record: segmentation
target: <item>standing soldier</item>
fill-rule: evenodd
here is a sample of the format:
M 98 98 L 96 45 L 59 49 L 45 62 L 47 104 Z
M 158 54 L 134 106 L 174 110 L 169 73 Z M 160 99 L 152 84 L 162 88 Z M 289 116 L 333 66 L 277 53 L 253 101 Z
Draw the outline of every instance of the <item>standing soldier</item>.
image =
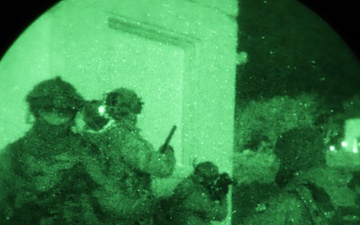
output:
M 93 147 L 84 142 L 82 138 L 71 131 L 77 113 L 83 105 L 83 99 L 76 91 L 72 85 L 64 81 L 59 77 L 38 83 L 27 96 L 26 100 L 29 105 L 29 109 L 35 119 L 33 126 L 23 137 L 7 146 L 0 154 L 0 185 L 1 189 L 0 196 L 0 224 L 5 225 L 9 224 L 14 225 L 27 224 L 38 225 L 87 224 L 97 224 L 93 211 L 93 200 L 89 197 L 95 187 L 82 162 L 83 155 L 93 153 Z
M 164 146 L 158 151 L 139 134 L 139 130 L 136 125 L 137 119 L 137 115 L 141 113 L 143 103 L 139 97 L 131 90 L 124 88 L 120 88 L 114 90 L 107 94 L 105 102 L 106 112 L 110 119 L 110 121 L 105 130 L 95 133 L 87 133 L 88 137 L 96 144 L 101 151 L 101 155 L 98 159 L 98 164 L 93 163 L 89 166 L 93 168 L 93 175 L 99 184 L 101 184 L 96 194 L 103 212 L 105 224 L 113 224 L 130 225 L 141 224 L 152 225 L 153 210 L 156 201 L 151 190 L 151 180 L 152 176 L 161 177 L 168 177 L 173 173 L 175 165 L 175 159 L 173 150 L 171 146 Z

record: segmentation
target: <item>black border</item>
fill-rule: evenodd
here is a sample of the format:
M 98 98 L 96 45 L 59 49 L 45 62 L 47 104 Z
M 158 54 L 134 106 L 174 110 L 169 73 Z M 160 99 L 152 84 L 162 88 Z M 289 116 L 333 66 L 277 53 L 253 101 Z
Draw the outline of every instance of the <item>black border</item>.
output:
M 360 11 L 358 6 L 357 1 L 349 0 L 336 1 L 326 0 L 297 0 L 312 10 L 330 25 L 342 38 L 347 44 L 357 57 L 360 61 L 360 28 L 359 24 L 360 18 Z
M 61 0 L 27 0 L 23 1 L 9 0 L 0 0 L 0 60 L 9 48 L 30 24 L 33 22 L 41 15 Z

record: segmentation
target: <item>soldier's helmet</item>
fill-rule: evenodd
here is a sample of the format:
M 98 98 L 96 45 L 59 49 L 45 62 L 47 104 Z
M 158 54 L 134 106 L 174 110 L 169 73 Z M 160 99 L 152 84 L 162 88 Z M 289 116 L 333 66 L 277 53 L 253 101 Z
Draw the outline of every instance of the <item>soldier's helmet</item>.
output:
M 43 81 L 36 85 L 30 92 L 27 96 L 26 99 L 29 105 L 29 109 L 32 114 L 36 117 L 38 117 L 40 111 L 52 111 L 56 110 L 71 116 L 75 117 L 78 111 L 82 108 L 84 104 L 84 100 L 83 98 L 70 83 L 62 80 L 60 76 L 55 77 L 55 78 Z
M 141 98 L 139 98 L 135 92 L 129 89 L 121 87 L 110 92 L 106 95 L 105 102 L 106 111 L 109 116 L 115 119 L 118 119 L 124 116 L 131 114 L 140 114 L 142 110 L 142 107 L 144 103 L 142 102 Z
M 218 167 L 213 163 L 208 161 L 197 164 L 195 167 L 194 172 L 195 175 L 203 178 L 206 180 L 212 181 L 212 180 L 216 179 L 219 174 Z
M 292 129 L 285 132 L 278 138 L 274 149 L 274 153 L 281 162 L 282 166 L 287 169 L 296 171 L 299 170 L 312 168 L 318 166 L 322 166 L 326 164 L 326 154 L 323 139 L 322 133 L 318 129 L 311 127 L 298 127 Z

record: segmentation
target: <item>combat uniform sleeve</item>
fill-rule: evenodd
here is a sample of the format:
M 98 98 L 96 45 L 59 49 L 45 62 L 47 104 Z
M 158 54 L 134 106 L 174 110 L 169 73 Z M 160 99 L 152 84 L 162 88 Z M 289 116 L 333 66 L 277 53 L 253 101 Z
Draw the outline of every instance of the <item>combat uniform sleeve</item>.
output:
M 0 222 L 2 225 L 2 222 L 11 216 L 12 208 L 13 207 L 12 200 L 14 200 L 12 195 L 13 195 L 17 192 L 16 177 L 15 173 L 12 169 L 12 156 L 11 152 L 9 148 L 7 148 L 3 150 L 0 150 L 0 191 Z
M 299 199 L 298 199 L 294 197 L 290 196 L 285 198 L 284 198 L 282 202 L 281 203 L 277 205 L 277 211 L 278 211 L 280 215 L 282 215 L 284 223 L 282 224 L 301 225 L 306 225 L 313 224 L 309 221 L 311 221 L 310 217 L 308 216 L 306 208 L 304 206 Z
M 156 151 L 152 145 L 144 139 L 136 132 L 128 132 L 125 136 L 123 143 L 123 151 L 122 156 L 124 161 L 131 165 L 135 168 L 139 170 L 158 177 L 166 177 L 170 176 L 173 172 L 175 167 L 175 161 L 174 152 L 172 149 L 168 149 L 163 153 Z
M 250 216 L 244 219 L 243 225 L 257 225 L 262 224 L 273 225 L 271 224 L 278 225 L 308 225 L 312 224 L 310 218 L 309 218 L 303 205 L 298 199 L 291 196 L 284 195 L 286 196 L 281 196 L 277 197 L 270 201 L 268 205 L 266 210 L 261 212 L 255 212 Z
M 225 198 L 219 201 L 212 201 L 207 193 L 200 190 L 195 190 L 197 191 L 194 191 L 184 200 L 183 205 L 184 209 L 185 209 L 192 212 L 198 216 L 204 218 L 202 219 L 210 220 L 221 221 L 225 219 L 228 211 L 227 203 Z
M 10 164 L 9 155 L 8 157 L 7 149 L 1 149 L 0 152 L 0 179 L 1 189 L 2 191 L 0 193 L 0 200 L 2 199 L 4 192 L 4 184 L 7 176 L 7 172 Z

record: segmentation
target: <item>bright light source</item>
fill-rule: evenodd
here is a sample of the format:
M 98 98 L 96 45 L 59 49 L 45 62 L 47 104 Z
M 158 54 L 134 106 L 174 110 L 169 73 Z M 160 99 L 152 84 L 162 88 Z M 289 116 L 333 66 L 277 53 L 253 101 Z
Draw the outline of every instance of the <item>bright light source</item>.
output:
M 104 115 L 104 114 L 106 110 L 105 111 L 105 106 L 99 106 L 98 111 L 100 115 Z
M 330 148 L 330 151 L 335 151 L 335 146 L 330 146 L 329 150 Z
M 358 153 L 358 148 L 355 146 L 353 149 L 353 153 Z
M 357 141 L 355 138 L 354 142 L 352 151 L 354 152 L 352 153 L 358 153 Z
M 342 147 L 347 147 L 347 142 L 346 141 L 342 141 L 341 143 Z

